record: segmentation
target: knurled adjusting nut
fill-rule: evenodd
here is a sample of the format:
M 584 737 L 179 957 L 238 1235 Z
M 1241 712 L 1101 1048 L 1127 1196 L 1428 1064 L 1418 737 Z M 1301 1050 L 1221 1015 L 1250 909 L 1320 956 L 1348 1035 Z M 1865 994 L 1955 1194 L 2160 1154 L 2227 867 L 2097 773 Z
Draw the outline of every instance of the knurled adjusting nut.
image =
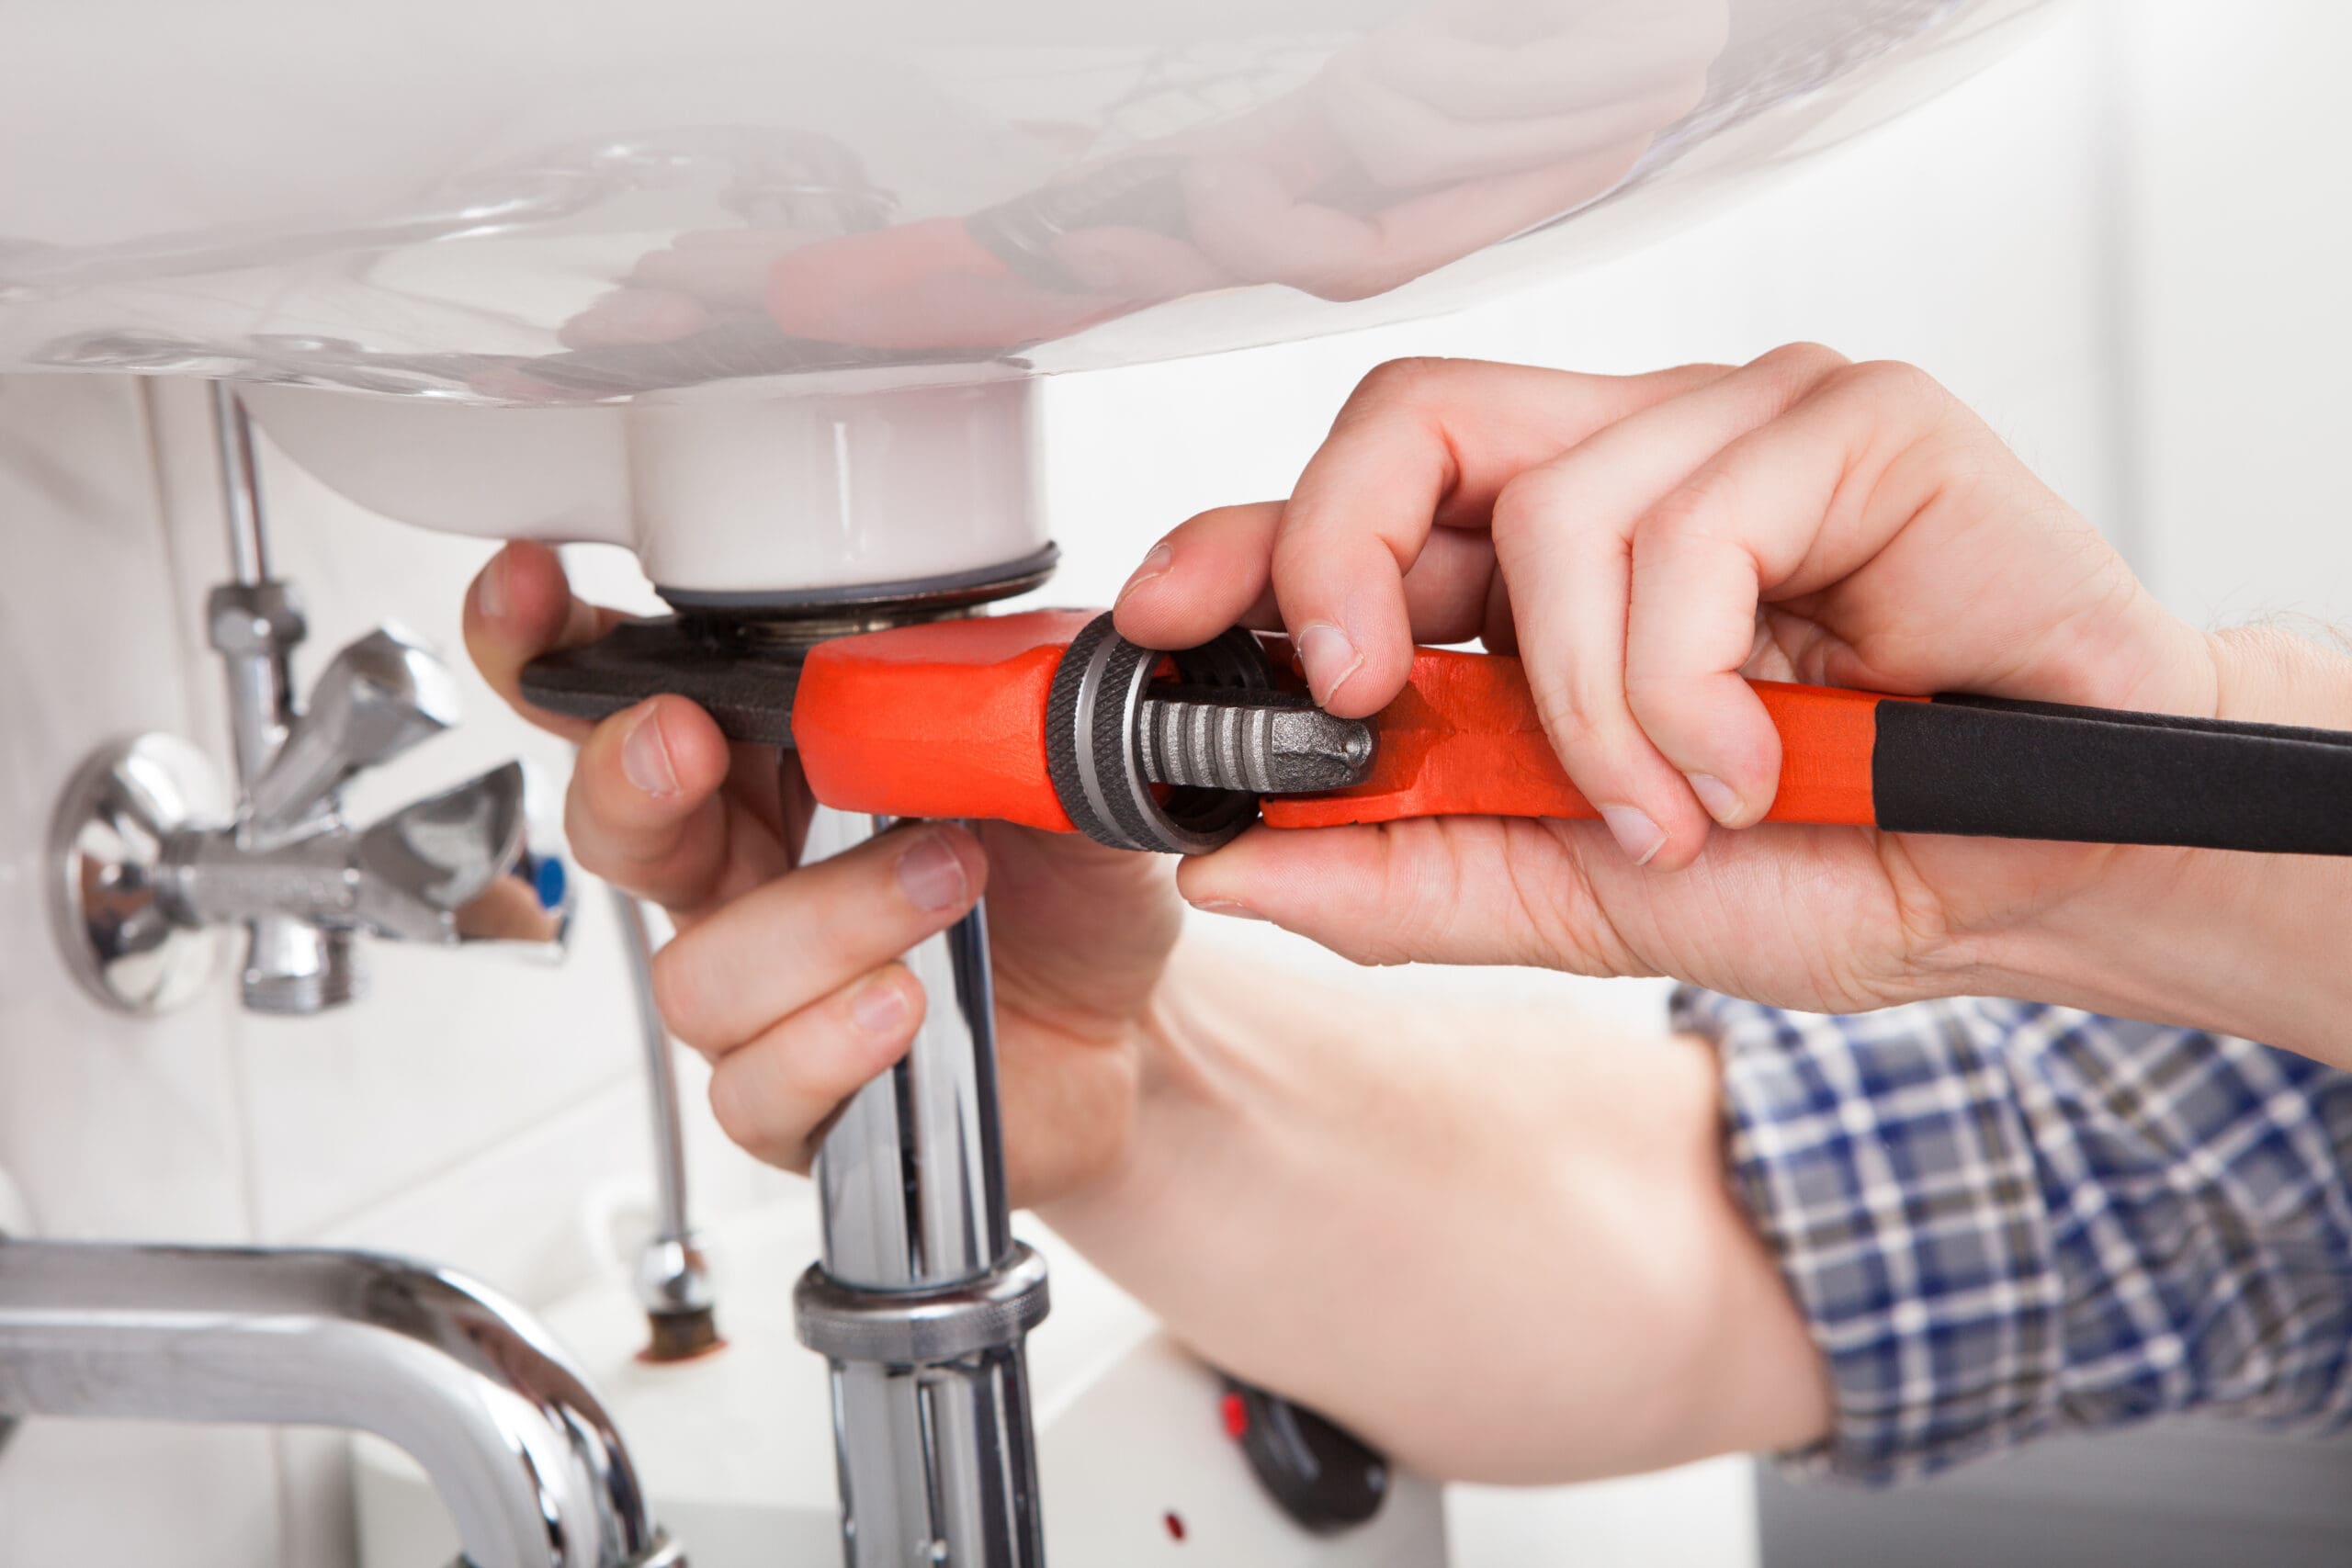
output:
M 836 1362 L 865 1362 L 901 1366 L 935 1365 L 991 1349 L 1014 1346 L 1048 1314 L 1049 1297 L 1045 1260 L 1024 1244 L 1015 1242 L 1006 1258 L 987 1275 L 954 1285 L 917 1291 L 878 1291 L 842 1284 L 813 1264 L 795 1287 L 796 1335 L 805 1347 Z

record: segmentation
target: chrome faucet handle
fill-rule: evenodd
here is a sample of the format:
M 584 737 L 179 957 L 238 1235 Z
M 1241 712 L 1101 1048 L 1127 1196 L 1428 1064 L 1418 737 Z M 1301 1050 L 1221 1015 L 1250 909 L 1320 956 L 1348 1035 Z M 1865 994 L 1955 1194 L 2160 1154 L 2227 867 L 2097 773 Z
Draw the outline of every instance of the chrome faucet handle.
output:
M 389 625 L 358 638 L 335 653 L 312 687 L 309 702 L 262 773 L 248 785 L 243 825 L 250 836 L 266 841 L 297 829 L 318 812 L 352 776 L 393 759 L 455 725 L 460 714 L 456 681 L 441 660 L 418 638 Z
M 560 856 L 534 851 L 529 831 L 526 770 L 511 762 L 394 812 L 363 830 L 326 817 L 304 832 L 263 844 L 250 841 L 231 826 L 194 829 L 176 835 L 165 851 L 165 910 L 177 922 L 197 927 L 280 919 L 332 933 L 362 932 L 380 938 L 446 944 L 490 941 L 558 951 L 568 942 L 571 904 L 569 870 Z
M 351 862 L 358 892 L 355 914 L 358 925 L 379 936 L 447 943 L 494 942 L 560 947 L 568 941 L 571 906 L 571 875 L 562 856 L 534 848 L 527 774 L 521 762 L 509 762 L 466 783 L 398 810 L 358 834 Z

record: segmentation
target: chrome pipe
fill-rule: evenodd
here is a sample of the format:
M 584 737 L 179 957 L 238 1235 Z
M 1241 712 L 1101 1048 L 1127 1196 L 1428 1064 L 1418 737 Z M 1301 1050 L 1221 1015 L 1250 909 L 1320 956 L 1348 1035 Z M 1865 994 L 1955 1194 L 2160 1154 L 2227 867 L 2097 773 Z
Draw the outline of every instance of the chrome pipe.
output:
M 656 1196 L 656 1230 L 639 1253 L 633 1287 L 649 1321 L 648 1358 L 656 1360 L 680 1360 L 717 1348 L 721 1342 L 716 1324 L 714 1297 L 707 1261 L 691 1222 L 687 1169 L 673 1047 L 654 996 L 651 964 L 653 946 L 643 903 L 616 886 L 611 890 L 635 1005 L 650 1112 Z
M 993 1004 L 984 910 L 974 913 L 903 956 L 929 998 L 923 1022 L 911 1049 L 889 1074 L 868 1084 L 848 1102 L 820 1150 L 815 1171 L 820 1194 L 823 1269 L 838 1283 L 877 1291 L 918 1290 L 975 1280 L 1007 1258 L 1012 1242 L 1003 1181 L 995 1071 Z M 808 830 L 804 860 L 824 859 L 887 831 L 890 820 L 845 814 L 818 807 Z
M 249 415 L 231 382 L 214 379 L 210 387 L 231 579 L 212 591 L 206 607 L 209 642 L 223 660 L 232 744 L 241 807 L 253 783 L 263 777 L 283 743 L 296 715 L 290 653 L 307 633 L 302 615 L 288 585 L 272 577 L 267 530 Z M 279 916 L 264 916 L 246 922 L 248 940 L 242 986 L 247 1006 L 265 1012 L 306 1013 L 350 1000 L 364 984 L 347 935 L 327 932 Z
M 268 547 L 261 509 L 253 433 L 249 415 L 231 382 L 219 378 L 210 383 L 215 434 L 228 527 L 232 582 L 249 587 L 271 579 Z
M 831 1359 L 845 1562 L 853 1568 L 941 1563 L 961 1568 L 1039 1568 L 1045 1559 L 1023 1336 L 1045 1309 L 1042 1269 L 1011 1238 L 1001 1143 L 992 993 L 984 909 L 979 908 L 904 956 L 929 998 L 923 1022 L 906 1057 L 852 1098 L 821 1145 L 816 1163 L 823 1253 L 799 1300 L 801 1337 Z M 891 821 L 817 808 L 803 859 L 823 859 L 888 830 Z M 931 1350 L 876 1321 L 917 1300 L 979 1326 L 971 1335 L 942 1334 Z M 1005 1312 L 991 1299 L 992 1283 L 1031 1278 L 1024 1312 Z
M 691 1235 L 687 1175 L 677 1082 L 670 1039 L 654 998 L 651 970 L 652 942 L 643 906 L 635 896 L 613 887 L 612 898 L 630 977 L 651 1110 L 657 1201 L 657 1240 L 684 1240 Z
M 673 1568 L 684 1560 L 655 1527 L 623 1440 L 581 1374 L 527 1315 L 481 1286 L 431 1267 L 366 1253 L 0 1240 L 0 1411 L 11 1416 L 328 1426 L 373 1433 L 401 1447 L 424 1468 L 453 1517 L 471 1568 Z
M 230 382 L 211 382 L 213 423 L 231 577 L 215 591 L 209 610 L 211 645 L 223 656 L 229 685 L 229 712 L 240 785 L 249 784 L 266 769 L 295 715 L 289 653 L 306 633 L 302 618 L 285 585 L 271 576 L 270 553 L 249 416 Z

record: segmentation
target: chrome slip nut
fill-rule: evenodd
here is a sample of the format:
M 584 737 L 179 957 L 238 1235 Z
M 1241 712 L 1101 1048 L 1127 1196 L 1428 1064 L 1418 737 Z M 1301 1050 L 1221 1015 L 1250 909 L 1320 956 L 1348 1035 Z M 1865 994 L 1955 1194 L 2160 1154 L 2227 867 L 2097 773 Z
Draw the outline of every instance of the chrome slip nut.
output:
M 986 1275 L 968 1281 L 921 1291 L 875 1291 L 842 1285 L 813 1264 L 795 1289 L 796 1332 L 803 1346 L 836 1362 L 872 1362 L 902 1366 L 932 1365 L 1015 1345 L 1047 1314 L 1050 1306 L 1046 1261 L 1026 1245 L 1016 1242 L 1004 1261 Z

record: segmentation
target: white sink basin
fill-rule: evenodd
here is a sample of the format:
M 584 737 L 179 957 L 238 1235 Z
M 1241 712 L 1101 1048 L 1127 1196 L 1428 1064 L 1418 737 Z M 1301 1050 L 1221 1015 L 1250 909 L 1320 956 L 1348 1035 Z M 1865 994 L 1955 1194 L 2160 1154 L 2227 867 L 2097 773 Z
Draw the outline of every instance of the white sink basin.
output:
M 1238 347 L 1447 309 L 1514 276 L 1554 271 L 1688 211 L 1806 144 L 1913 100 L 2007 44 L 2033 0 L 1067 0 L 509 4 L 431 0 L 361 8 L 286 0 L 35 6 L 11 15 L 1 62 L 0 194 L 0 369 L 79 367 L 221 375 L 479 402 L 582 401 L 755 375 L 831 388 L 895 367 L 895 381 L 969 378 L 977 362 L 1055 371 Z
M 738 604 L 1012 572 L 1044 550 L 1029 387 L 1035 375 L 1243 347 L 1431 312 L 1622 247 L 1951 82 L 2012 43 L 2041 0 L 1073 0 L 503 4 L 432 0 L 360 10 L 293 0 L 42 6 L 12 17 L 0 58 L 0 147 L 40 149 L 0 163 L 0 367 L 236 378 L 275 445 L 336 491 L 379 513 L 449 531 L 625 545 L 675 604 Z

